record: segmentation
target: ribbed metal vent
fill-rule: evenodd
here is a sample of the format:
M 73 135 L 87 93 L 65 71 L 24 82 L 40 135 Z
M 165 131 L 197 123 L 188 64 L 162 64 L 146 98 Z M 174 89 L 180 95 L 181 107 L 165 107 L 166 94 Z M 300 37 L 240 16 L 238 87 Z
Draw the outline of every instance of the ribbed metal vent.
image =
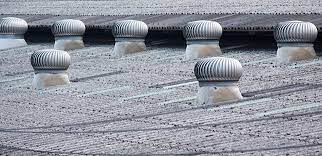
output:
M 66 19 L 64 20 L 56 21 L 52 26 L 52 33 L 56 36 L 80 36 L 84 34 L 86 29 L 85 25 L 82 21 L 78 20 L 70 19 Z
M 114 23 L 112 32 L 115 38 L 145 38 L 145 37 L 148 33 L 148 27 L 145 23 L 141 21 L 131 20 L 122 20 L 124 21 L 119 21 Z
M 315 41 L 317 37 L 318 31 L 315 25 L 309 22 L 295 21 L 288 21 L 286 22 L 282 22 L 277 25 L 275 29 L 274 34 L 275 40 L 279 43 L 287 42 L 291 42 L 307 43 L 311 43 Z
M 219 40 L 222 34 L 222 28 L 220 24 L 216 22 L 212 21 L 201 20 L 199 21 L 188 22 L 184 28 L 184 36 L 186 39 L 187 40 Z
M 18 35 L 23 35 L 28 29 L 28 25 L 26 21 L 22 19 L 13 17 L 5 17 L 0 19 L 0 34 L 4 34 L 13 35 L 17 34 Z
M 46 50 L 41 50 L 34 52 L 31 56 L 31 65 L 33 66 L 34 70 L 67 70 L 71 62 L 71 60 L 70 56 L 67 52 L 59 50 L 51 49 L 44 49 Z
M 238 81 L 242 75 L 243 70 L 242 66 L 238 60 L 230 58 L 218 57 L 214 57 L 210 58 L 207 58 L 197 62 L 195 66 L 194 71 L 196 77 L 198 81 Z

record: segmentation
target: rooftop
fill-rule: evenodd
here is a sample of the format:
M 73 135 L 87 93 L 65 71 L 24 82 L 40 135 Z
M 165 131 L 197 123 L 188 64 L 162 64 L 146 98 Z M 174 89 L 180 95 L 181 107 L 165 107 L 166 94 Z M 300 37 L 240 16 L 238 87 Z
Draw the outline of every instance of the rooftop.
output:
M 184 60 L 184 46 L 174 47 L 150 46 L 146 52 L 139 53 L 117 59 L 111 58 L 112 45 L 88 45 L 85 49 L 70 51 L 72 63 L 69 69 L 69 73 L 72 83 L 67 86 L 50 87 L 44 90 L 32 90 L 31 85 L 33 71 L 29 61 L 31 53 L 39 49 L 51 48 L 52 44 L 31 44 L 30 46 L 0 51 L 1 65 L 0 69 L 1 101 L 1 110 L 0 131 L 1 153 L 14 154 L 23 154 L 27 153 L 31 155 L 54 154 L 157 154 L 163 155 L 174 154 L 213 154 L 244 155 L 257 154 L 279 155 L 283 154 L 316 155 L 321 154 L 321 145 L 322 85 L 320 79 L 322 74 L 321 57 L 311 60 L 299 62 L 295 64 L 276 66 L 275 61 L 276 49 L 247 47 L 247 45 L 237 45 L 223 48 L 224 56 L 238 59 L 243 65 L 244 73 L 238 84 L 244 97 L 241 101 L 226 102 L 219 106 L 211 105 L 201 105 L 196 102 L 197 82 L 193 73 L 193 67 L 197 60 Z
M 0 155 L 148 155 L 322 155 L 322 81 L 322 35 L 321 0 L 272 0 L 265 2 L 261 0 L 216 0 L 216 3 L 208 0 L 179 0 L 175 1 L 155 0 L 139 0 L 135 1 L 123 0 L 0 0 L 0 17 L 13 16 L 23 18 L 28 22 L 29 28 L 25 36 L 28 46 L 0 51 Z M 194 65 L 199 59 L 185 60 L 185 42 L 182 35 L 182 28 L 187 22 L 201 19 L 217 21 L 223 26 L 224 32 L 220 42 L 224 57 L 236 58 L 242 63 L 244 71 L 238 84 L 244 99 L 237 101 L 224 102 L 219 105 L 207 104 L 199 104 L 196 100 L 198 84 L 193 72 Z M 42 90 L 34 90 L 31 86 L 34 72 L 30 63 L 31 54 L 37 50 L 53 48 L 53 36 L 49 29 L 55 21 L 69 18 L 82 20 L 86 25 L 85 41 L 86 48 L 68 51 L 73 59 L 68 71 L 71 81 L 70 85 L 50 87 Z M 277 47 L 272 35 L 273 28 L 279 21 L 300 20 L 312 22 L 319 28 L 319 34 L 315 47 L 318 56 L 314 59 L 302 61 L 287 65 L 277 65 L 275 58 Z M 111 26 L 117 20 L 132 19 L 144 21 L 149 27 L 149 33 L 146 39 L 147 51 L 133 54 L 120 58 L 111 57 L 115 39 L 111 35 Z
M 124 0 L 18 0 L 0 0 L 0 17 L 14 16 L 25 19 L 29 24 L 31 28 L 36 27 L 48 27 L 56 21 L 69 18 L 78 19 L 84 22 L 88 29 L 110 29 L 110 27 L 115 21 L 120 20 L 131 19 L 140 20 L 148 24 L 150 30 L 181 30 L 185 23 L 196 20 L 211 20 L 219 22 L 223 27 L 225 31 L 272 31 L 273 27 L 279 22 L 289 20 L 299 20 L 308 21 L 314 23 L 321 31 L 322 27 L 322 10 L 321 12 L 322 1 L 318 0 L 291 0 L 272 0 L 265 2 L 261 0 L 216 0 L 215 2 L 210 0 L 178 0 L 174 1 L 156 0 L 138 0 L 134 1 Z
M 294 14 L 299 13 L 312 14 L 321 14 L 322 12 L 321 8 L 322 4 L 320 0 L 274 0 L 267 1 L 257 0 L 218 0 L 214 1 L 208 0 L 178 0 L 174 1 L 170 0 L 138 0 L 134 1 L 126 0 L 9 0 L 11 1 L 4 0 L 0 0 L 0 6 L 2 6 L 0 13 L 5 14 L 11 13 L 12 14 L 40 14 L 47 15 L 45 14 L 56 15 L 120 15 L 153 14 L 187 14 L 220 13 L 249 13 L 282 14 Z

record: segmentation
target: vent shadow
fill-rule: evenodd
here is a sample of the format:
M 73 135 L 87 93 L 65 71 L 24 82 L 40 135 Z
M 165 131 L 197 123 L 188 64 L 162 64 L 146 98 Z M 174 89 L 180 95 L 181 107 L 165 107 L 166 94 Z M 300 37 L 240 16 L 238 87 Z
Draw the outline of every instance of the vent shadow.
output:
M 168 83 L 160 84 L 149 86 L 149 88 L 162 88 L 170 86 L 178 85 L 180 84 L 187 83 L 195 81 L 197 81 L 197 79 L 195 78 L 192 79 L 182 80 L 170 82 Z
M 14 76 L 21 75 L 34 72 L 34 70 L 27 70 L 29 71 L 25 71 L 10 73 L 4 74 L 4 76 Z
M 95 75 L 79 78 L 76 78 L 72 80 L 71 81 L 71 82 L 75 82 L 86 81 L 91 79 L 103 77 L 108 76 L 115 75 L 123 73 L 127 73 L 123 71 L 116 71 L 114 72 L 105 73 L 101 74 Z
M 312 85 L 308 84 L 303 84 L 301 84 L 297 83 L 293 84 L 282 86 L 266 89 L 255 91 L 243 93 L 242 94 L 243 97 L 252 97 L 256 95 L 260 95 L 270 93 L 282 91 L 290 89 L 293 89 L 303 87 L 308 87 Z

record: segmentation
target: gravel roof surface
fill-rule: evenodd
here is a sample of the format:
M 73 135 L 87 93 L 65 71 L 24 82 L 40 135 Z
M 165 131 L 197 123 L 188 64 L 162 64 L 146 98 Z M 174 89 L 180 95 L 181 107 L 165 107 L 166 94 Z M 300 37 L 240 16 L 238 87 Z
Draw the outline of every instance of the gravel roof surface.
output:
M 175 0 L 177 1 L 169 0 L 134 0 L 136 1 L 128 0 L 9 0 L 0 0 L 1 9 L 0 13 L 5 14 L 11 13 L 14 14 L 48 14 L 71 15 L 123 15 L 146 14 L 161 14 L 172 13 L 179 14 L 196 13 L 200 14 L 207 13 L 264 13 L 268 14 L 285 13 L 287 14 L 292 13 L 317 13 L 321 14 L 322 0 L 271 0 L 267 1 L 257 0 L 200 0 Z
M 208 20 L 215 21 L 221 24 L 224 31 L 245 31 L 249 32 L 254 31 L 262 31 L 266 32 L 268 31 L 272 32 L 275 26 L 280 22 L 288 21 L 293 20 L 299 20 L 304 21 L 311 22 L 316 25 L 319 31 L 322 32 L 322 14 L 286 14 L 282 15 L 266 14 L 213 14 L 175 15 L 135 15 L 113 16 L 108 16 L 94 15 L 90 16 L 74 15 L 26 15 L 6 14 L 4 15 L 0 15 L 0 18 L 7 17 L 11 16 L 21 18 L 27 21 L 30 29 L 31 28 L 37 31 L 41 30 L 44 28 L 48 31 L 51 27 L 54 22 L 59 20 L 68 19 L 75 19 L 83 21 L 86 26 L 87 30 L 99 30 L 110 31 L 110 30 L 115 22 L 121 20 L 126 20 L 130 19 L 135 20 L 139 20 L 145 22 L 148 26 L 150 31 L 153 30 L 159 31 L 160 30 L 182 30 L 186 23 L 197 20 Z
M 322 32 L 322 0 L 272 0 L 268 1 L 256 0 L 187 0 L 178 0 L 174 1 L 164 0 L 137 0 L 133 1 L 127 0 L 9 0 L 0 0 L 0 17 L 14 16 L 25 19 L 31 27 L 45 27 L 49 28 L 55 21 L 69 18 L 81 20 L 86 24 L 87 28 L 110 28 L 115 21 L 128 19 L 141 20 L 148 24 L 150 30 L 181 30 L 187 22 L 198 20 L 210 20 L 219 22 L 223 27 L 225 31 L 233 30 L 234 31 L 272 31 L 274 26 L 279 22 L 291 20 L 300 20 L 314 23 Z
M 51 44 L 33 44 L 29 46 L 0 51 L 0 153 L 17 155 L 24 154 L 30 155 L 69 154 L 156 154 L 164 155 L 173 154 L 192 154 L 257 155 L 261 154 L 274 155 L 322 155 L 322 124 L 321 120 L 322 112 L 322 57 L 289 65 L 276 65 L 275 60 L 276 49 L 257 49 L 245 47 L 223 47 L 224 56 L 238 59 L 243 65 L 244 73 L 238 85 L 244 96 L 243 100 L 223 103 L 219 106 L 211 105 L 201 105 L 196 102 L 196 95 L 198 83 L 195 79 L 193 72 L 193 67 L 197 60 L 184 60 L 184 47 L 170 48 L 154 46 L 144 52 L 117 59 L 111 57 L 112 45 L 92 45 L 82 49 L 69 52 L 72 58 L 72 63 L 69 69 L 69 73 L 72 84 L 65 86 L 57 86 L 42 90 L 34 90 L 30 87 L 33 76 L 33 71 L 29 60 L 32 53 L 38 49 L 51 48 Z

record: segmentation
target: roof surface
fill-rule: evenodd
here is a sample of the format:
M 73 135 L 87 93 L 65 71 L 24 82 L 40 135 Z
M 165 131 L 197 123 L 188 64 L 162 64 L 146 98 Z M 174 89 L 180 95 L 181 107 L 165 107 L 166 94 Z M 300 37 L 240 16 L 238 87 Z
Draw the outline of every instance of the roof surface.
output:
M 25 19 L 29 25 L 29 31 L 25 37 L 32 42 L 29 46 L 0 51 L 0 154 L 17 155 L 110 155 L 114 154 L 161 155 L 308 155 L 322 155 L 322 86 L 321 79 L 322 75 L 321 38 L 315 43 L 318 56 L 314 59 L 299 62 L 288 65 L 277 65 L 275 61 L 276 49 L 272 40 L 272 28 L 279 22 L 289 20 L 311 21 L 322 31 L 321 0 L 272 0 L 268 1 L 256 0 L 179 0 L 175 1 L 161 0 L 90 0 L 0 0 L 0 17 L 14 16 Z M 54 47 L 51 43 L 34 43 L 53 39 L 49 29 L 52 23 L 67 18 L 82 20 L 89 31 L 101 30 L 84 38 L 85 42 L 102 37 L 114 39 L 103 32 L 108 32 L 115 21 L 126 19 L 142 20 L 148 24 L 150 31 L 149 45 L 147 51 L 116 59 L 111 57 L 113 44 L 92 44 L 83 49 L 68 51 L 73 61 L 68 71 L 72 83 L 69 85 L 52 87 L 42 90 L 33 90 L 31 84 L 34 74 L 30 62 L 30 55 L 37 50 Z M 197 103 L 196 96 L 198 85 L 193 72 L 194 65 L 199 59 L 189 60 L 184 59 L 185 48 L 183 39 L 177 31 L 171 33 L 163 30 L 181 30 L 186 22 L 203 19 L 218 21 L 224 28 L 223 56 L 237 59 L 243 64 L 244 72 L 238 84 L 243 95 L 244 100 L 225 102 L 218 105 Z M 269 46 L 261 47 L 254 36 L 263 36 Z M 175 47 L 167 45 L 170 36 L 178 39 L 180 43 Z M 250 36 L 241 38 L 236 31 L 243 31 Z M 259 47 L 255 48 L 247 44 L 249 40 Z M 251 31 L 267 31 L 270 33 L 248 33 Z M 224 33 L 232 30 L 232 37 Z
M 175 154 L 210 154 L 243 155 L 259 154 L 278 155 L 284 154 L 297 155 L 321 155 L 322 144 L 321 140 L 322 132 L 322 108 L 321 57 L 288 65 L 276 65 L 275 60 L 276 49 L 249 48 L 244 45 L 237 45 L 233 47 L 223 47 L 224 56 L 238 59 L 243 64 L 244 72 L 238 84 L 243 95 L 243 100 L 223 103 L 219 106 L 211 105 L 201 105 L 196 102 L 196 95 L 198 84 L 193 73 L 193 67 L 197 60 L 184 60 L 184 47 L 171 48 L 155 46 L 148 47 L 148 51 L 117 59 L 111 57 L 112 45 L 88 45 L 83 49 L 71 51 L 72 63 L 69 69 L 69 73 L 72 84 L 65 86 L 57 86 L 42 90 L 32 90 L 31 85 L 33 71 L 29 60 L 32 53 L 39 49 L 51 48 L 52 44 L 33 44 L 26 47 L 17 48 L 0 51 L 0 95 L 0 153 L 19 155 L 78 154 L 82 155 L 95 154 L 158 154 L 162 155 Z
M 291 2 L 288 0 L 272 0 L 268 1 L 256 0 L 197 0 L 178 0 L 174 1 L 164 0 L 138 0 L 134 1 L 126 0 L 43 0 L 0 0 L 0 17 L 14 16 L 26 19 L 31 27 L 50 27 L 55 21 L 69 18 L 82 20 L 87 26 L 87 28 L 109 28 L 115 21 L 119 20 L 132 19 L 144 21 L 148 24 L 150 30 L 181 30 L 184 25 L 188 22 L 196 20 L 211 20 L 219 22 L 223 27 L 225 31 L 272 31 L 273 27 L 279 22 L 290 20 L 300 20 L 312 22 L 322 31 L 322 9 L 322 0 L 294 0 Z
M 130 0 L 9 0 L 0 0 L 1 9 L 0 13 L 5 14 L 11 13 L 12 14 L 45 14 L 68 15 L 124 15 L 147 14 L 169 14 L 173 13 L 178 14 L 185 14 L 192 13 L 196 14 L 211 13 L 256 13 L 275 14 L 284 13 L 289 14 L 300 13 L 304 13 L 308 14 L 313 13 L 317 13 L 321 14 L 322 12 L 321 8 L 322 4 L 321 0 L 276 0 L 262 1 L 264 0 L 215 0 L 217 1 L 209 0 L 175 0 L 177 1 L 169 0 L 138 0 L 134 1 Z
M 0 15 L 0 17 L 5 17 L 12 16 L 21 18 L 26 20 L 31 28 L 39 29 L 38 27 L 50 28 L 52 24 L 56 21 L 66 19 L 77 19 L 83 21 L 88 29 L 106 29 L 110 30 L 114 22 L 121 20 L 126 20 L 130 19 L 143 21 L 148 25 L 150 30 L 182 30 L 185 24 L 191 21 L 200 20 L 210 20 L 219 22 L 224 29 L 224 31 L 272 31 L 275 25 L 280 22 L 291 20 L 299 20 L 311 22 L 315 24 L 320 31 L 322 31 L 322 15 L 306 14 L 298 14 L 284 15 L 262 14 L 214 14 L 182 15 L 141 15 L 107 16 L 82 16 L 78 15 L 73 16 L 63 15 L 58 16 L 50 15 L 21 15 L 7 14 L 5 15 Z

